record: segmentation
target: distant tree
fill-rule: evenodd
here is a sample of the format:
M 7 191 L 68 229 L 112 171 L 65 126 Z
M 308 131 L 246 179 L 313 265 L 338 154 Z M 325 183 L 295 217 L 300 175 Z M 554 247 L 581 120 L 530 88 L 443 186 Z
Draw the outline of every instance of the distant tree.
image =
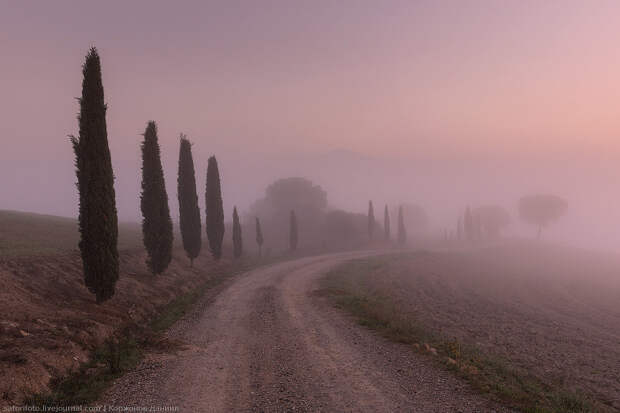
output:
M 207 175 L 206 180 L 206 191 L 205 195 L 206 203 L 206 232 L 211 252 L 216 261 L 220 259 L 222 254 L 222 244 L 225 230 L 224 221 L 223 203 L 222 199 L 221 190 L 220 179 L 217 161 L 215 157 L 211 156 L 208 161 Z
M 554 195 L 539 194 L 524 197 L 519 200 L 519 215 L 524 221 L 538 227 L 537 237 L 540 238 L 542 229 L 552 222 L 560 218 L 566 212 L 567 206 L 567 202 L 563 199 Z
M 148 255 L 147 265 L 153 274 L 160 274 L 167 268 L 171 260 L 172 256 L 173 230 L 160 155 L 156 125 L 154 121 L 149 121 L 143 135 L 144 139 L 141 145 L 143 162 L 142 169 L 142 178 L 141 209 L 143 217 L 142 227 L 144 244 Z
M 290 210 L 290 223 L 289 240 L 290 250 L 294 252 L 297 248 L 298 242 L 298 234 L 297 219 L 294 210 Z
M 390 240 L 390 220 L 387 203 L 384 209 L 384 230 L 385 240 L 388 241 Z
M 180 228 L 184 250 L 190 260 L 190 266 L 193 266 L 193 260 L 199 255 L 201 248 L 201 221 L 196 188 L 195 171 L 191 148 L 191 144 L 184 134 L 180 134 L 180 145 L 178 169 L 178 198 L 179 206 Z
M 392 216 L 398 216 L 398 208 L 402 207 L 404 219 L 404 224 L 407 229 L 408 234 L 408 238 L 412 238 L 414 236 L 422 238 L 427 234 L 429 227 L 430 220 L 425 210 L 421 205 L 413 203 L 403 203 L 394 207 L 392 212 Z
M 369 201 L 368 208 L 368 233 L 369 239 L 371 239 L 372 240 L 374 232 L 375 227 L 375 223 L 374 210 L 372 201 Z
M 95 48 L 90 48 L 82 68 L 83 79 L 78 120 L 79 126 L 79 137 L 72 136 L 71 141 L 75 155 L 77 186 L 79 193 L 79 229 L 81 237 L 79 244 L 83 266 L 85 285 L 91 293 L 95 294 L 97 304 L 109 299 L 114 295 L 116 282 L 119 275 L 119 265 L 117 245 L 118 239 L 118 230 L 113 171 L 108 143 L 106 121 L 106 107 L 102 82 L 100 58 Z
M 405 227 L 402 204 L 398 210 L 398 242 L 401 246 L 406 244 L 407 236 L 407 232 Z
M 233 254 L 235 258 L 239 258 L 242 254 L 243 249 L 242 244 L 242 235 L 241 226 L 239 220 L 239 218 L 236 207 L 235 205 L 233 212 Z
M 253 203 L 248 210 L 248 215 L 253 221 L 258 215 L 264 233 L 268 233 L 270 247 L 285 249 L 289 249 L 289 225 L 288 219 L 291 209 L 295 211 L 299 229 L 303 228 L 304 245 L 318 246 L 325 240 L 325 234 L 323 230 L 323 223 L 327 207 L 327 194 L 321 187 L 304 178 L 292 177 L 277 180 L 266 188 L 265 196 Z M 364 230 L 360 235 L 365 240 L 367 239 L 366 232 L 366 219 L 364 219 Z
M 506 209 L 500 206 L 494 205 L 490 205 L 488 206 L 482 206 L 474 209 L 473 214 L 480 226 L 479 233 L 479 237 L 497 238 L 503 228 L 505 228 L 511 221 L 510 215 Z
M 256 222 L 256 241 L 258 245 L 259 251 L 259 257 L 262 256 L 262 252 L 263 238 L 261 226 L 260 221 L 258 217 L 255 218 Z
M 464 227 L 465 237 L 468 241 L 472 241 L 474 238 L 474 230 L 475 232 L 474 226 L 473 219 L 469 205 L 466 209 L 464 216 Z

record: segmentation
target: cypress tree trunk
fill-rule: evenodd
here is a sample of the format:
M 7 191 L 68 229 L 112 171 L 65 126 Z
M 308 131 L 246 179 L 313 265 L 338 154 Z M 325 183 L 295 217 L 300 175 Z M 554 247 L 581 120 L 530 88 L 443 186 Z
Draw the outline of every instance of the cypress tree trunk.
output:
M 296 216 L 294 210 L 291 210 L 290 215 L 290 235 L 289 240 L 290 250 L 292 251 L 296 251 L 298 242 L 298 232 L 297 221 Z
M 208 164 L 206 182 L 206 191 L 205 195 L 206 201 L 206 232 L 208 239 L 211 252 L 216 261 L 220 259 L 222 254 L 222 244 L 225 230 L 224 223 L 223 203 L 222 199 L 219 172 L 216 158 L 213 156 L 208 159 Z
M 390 221 L 387 203 L 385 206 L 384 213 L 384 230 L 385 240 L 388 241 L 390 240 Z
M 375 224 L 374 210 L 372 201 L 369 201 L 368 212 L 368 235 L 370 240 L 372 240 L 374 232 Z
M 193 260 L 199 255 L 201 248 L 201 221 L 196 188 L 195 171 L 191 148 L 191 144 L 185 135 L 181 134 L 180 139 L 180 145 L 178 171 L 178 196 L 179 208 L 180 228 L 184 250 L 190 260 L 190 266 L 193 266 Z
M 119 275 L 119 266 L 117 244 L 118 236 L 117 213 L 115 200 L 114 179 L 107 136 L 106 117 L 106 106 L 104 100 L 104 92 L 102 83 L 100 59 L 96 49 L 92 48 L 87 54 L 83 69 L 82 95 L 80 99 L 79 130 L 79 137 L 71 137 L 75 158 L 77 182 L 79 193 L 79 229 L 81 237 L 79 244 L 83 266 L 85 284 L 89 291 L 95 294 L 97 304 L 109 299 L 114 295 L 116 282 Z
M 147 265 L 153 274 L 161 274 L 168 266 L 172 257 L 173 232 L 163 171 L 160 156 L 156 125 L 154 121 L 149 121 L 144 134 L 144 140 L 141 145 L 143 162 L 142 169 L 142 180 L 141 209 L 143 217 L 142 227 L 144 244 L 148 255 Z
M 260 218 L 256 217 L 256 241 L 258 245 L 259 251 L 259 257 L 263 256 L 262 255 L 262 251 L 263 239 L 262 231 L 259 219 Z
M 243 249 L 242 244 L 242 235 L 241 226 L 239 220 L 239 218 L 236 207 L 235 205 L 233 212 L 233 254 L 235 258 L 239 258 L 242 254 Z
M 405 229 L 404 220 L 402 206 L 399 206 L 398 217 L 398 243 L 401 245 L 405 245 L 407 238 L 406 227 Z

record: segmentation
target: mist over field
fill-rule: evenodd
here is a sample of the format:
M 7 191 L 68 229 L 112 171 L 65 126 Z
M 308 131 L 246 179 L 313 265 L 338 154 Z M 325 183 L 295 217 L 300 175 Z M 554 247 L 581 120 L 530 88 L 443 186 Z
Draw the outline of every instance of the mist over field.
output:
M 168 177 L 175 176 L 178 133 L 186 133 L 195 146 L 199 188 L 203 186 L 207 157 L 217 153 L 226 184 L 224 200 L 227 210 L 236 204 L 244 213 L 274 179 L 290 176 L 307 177 L 327 190 L 330 206 L 364 213 L 367 198 L 391 204 L 410 201 L 424 206 L 437 232 L 454 225 L 456 214 L 468 205 L 503 204 L 514 216 L 510 233 L 528 235 L 515 215 L 518 198 L 528 193 L 557 193 L 569 202 L 569 213 L 546 235 L 554 240 L 616 251 L 620 241 L 618 198 L 614 185 L 620 174 L 617 135 L 620 125 L 615 108 L 619 95 L 620 55 L 612 40 L 617 34 L 615 2 L 511 3 L 489 7 L 488 2 L 437 4 L 433 2 L 347 3 L 317 2 L 314 6 L 270 1 L 260 5 L 219 2 L 192 4 L 176 9 L 170 4 L 154 2 L 143 8 L 138 1 L 123 8 L 68 3 L 4 5 L 0 22 L 6 34 L 0 86 L 4 96 L 0 108 L 5 115 L 0 130 L 5 144 L 0 155 L 0 183 L 3 189 L 3 208 L 76 216 L 77 196 L 73 184 L 72 151 L 66 135 L 74 133 L 82 51 L 95 43 L 103 55 L 110 145 L 115 173 L 119 219 L 138 221 L 139 144 L 145 121 L 154 117 L 159 123 L 164 168 Z M 167 180 L 170 197 L 175 194 L 173 178 Z M 101 16 L 93 21 L 79 17 L 87 13 Z

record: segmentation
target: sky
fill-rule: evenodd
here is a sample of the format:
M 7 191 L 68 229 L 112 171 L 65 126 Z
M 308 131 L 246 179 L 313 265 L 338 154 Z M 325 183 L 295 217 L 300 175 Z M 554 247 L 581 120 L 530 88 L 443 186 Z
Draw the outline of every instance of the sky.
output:
M 243 212 L 278 177 L 303 175 L 325 187 L 332 206 L 363 212 L 368 198 L 378 203 L 418 202 L 427 207 L 438 226 L 446 226 L 466 204 L 501 203 L 513 209 L 517 199 L 526 193 L 553 192 L 569 200 L 569 214 L 557 233 L 572 239 L 584 238 L 596 245 L 620 245 L 620 215 L 617 181 L 620 176 L 620 3 L 616 1 L 475 1 L 176 1 L 52 1 L 0 2 L 0 179 L 0 209 L 16 209 L 70 216 L 78 214 L 72 151 L 67 136 L 76 133 L 82 62 L 88 49 L 96 45 L 102 60 L 110 148 L 115 169 L 118 211 L 122 220 L 139 220 L 140 136 L 150 119 L 157 121 L 171 207 L 176 212 L 176 168 L 179 133 L 184 132 L 193 143 L 199 185 L 203 186 L 207 157 L 216 154 L 221 169 L 226 210 L 237 204 Z

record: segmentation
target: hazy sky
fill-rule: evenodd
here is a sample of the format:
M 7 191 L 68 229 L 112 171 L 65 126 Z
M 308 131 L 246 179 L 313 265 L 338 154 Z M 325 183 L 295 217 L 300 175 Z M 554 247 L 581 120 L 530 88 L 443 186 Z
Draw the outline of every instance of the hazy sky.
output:
M 171 202 L 176 207 L 176 167 L 179 131 L 186 133 L 193 142 L 198 173 L 204 174 L 207 156 L 217 154 L 222 169 L 225 203 L 246 208 L 273 178 L 285 175 L 306 175 L 326 187 L 335 205 L 362 211 L 372 191 L 364 191 L 364 179 L 382 187 L 374 192 L 387 202 L 416 201 L 437 209 L 446 217 L 453 213 L 453 203 L 502 202 L 510 206 L 524 192 L 552 190 L 572 201 L 574 217 L 584 229 L 591 211 L 620 218 L 617 184 L 620 172 L 620 1 L 253 1 L 191 2 L 121 1 L 87 2 L 54 1 L 0 2 L 0 182 L 2 189 L 1 207 L 74 216 L 77 210 L 71 148 L 66 135 L 76 133 L 82 62 L 89 46 L 96 45 L 102 58 L 110 146 L 116 171 L 119 212 L 122 219 L 138 218 L 140 135 L 149 119 L 157 120 Z M 321 162 L 338 154 L 351 157 L 349 151 L 362 161 L 347 163 L 349 169 L 326 168 Z M 600 225 L 589 236 L 620 240 L 620 231 Z M 380 184 L 388 179 L 415 184 L 405 196 L 401 187 Z M 368 171 L 368 157 L 376 167 L 391 166 L 383 171 Z

